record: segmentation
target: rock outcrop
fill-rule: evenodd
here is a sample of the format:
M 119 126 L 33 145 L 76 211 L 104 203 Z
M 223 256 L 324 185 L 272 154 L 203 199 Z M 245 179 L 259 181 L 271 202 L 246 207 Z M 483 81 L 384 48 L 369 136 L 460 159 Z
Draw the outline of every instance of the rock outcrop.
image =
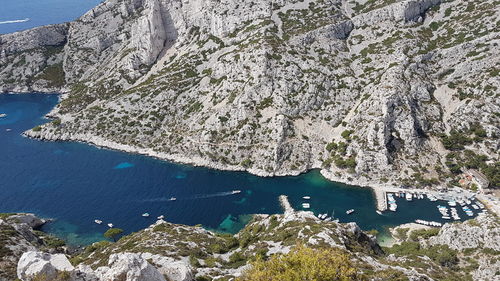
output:
M 99 267 L 95 272 L 99 280 L 115 280 L 138 281 L 165 281 L 165 278 L 160 274 L 158 270 L 149 264 L 146 260 L 142 259 L 139 255 L 130 253 L 120 253 L 109 256 L 108 267 Z
M 17 275 L 19 279 L 24 280 L 32 280 L 33 277 L 38 275 L 43 276 L 48 280 L 56 279 L 59 273 L 64 271 L 69 272 L 73 270 L 74 268 L 64 254 L 51 254 L 34 251 L 28 251 L 23 254 L 20 259 L 18 263 L 17 270 Z
M 437 236 L 432 237 L 429 241 L 431 245 L 441 244 L 446 245 L 453 249 L 462 251 L 466 249 L 487 248 L 491 249 L 494 251 L 500 252 L 500 240 L 498 239 L 500 236 L 500 224 L 497 218 L 490 215 L 479 215 L 476 219 L 460 224 L 446 224 L 441 230 Z
M 17 262 L 24 252 L 36 250 L 44 244 L 41 238 L 33 232 L 33 227 L 37 227 L 44 222 L 30 214 L 0 214 L 0 280 L 3 281 L 12 280 L 16 274 L 16 270 Z
M 41 277 L 44 280 L 54 280 L 58 279 L 70 281 L 164 281 L 166 280 L 160 272 L 137 254 L 129 253 L 122 253 L 111 255 L 109 258 L 108 266 L 103 266 L 94 271 L 90 267 L 82 265 L 75 268 L 64 254 L 50 254 L 41 252 L 31 251 L 23 254 L 19 261 L 17 268 L 17 277 L 24 281 L 36 280 Z M 187 279 L 174 278 L 169 280 L 177 281 L 190 280 L 193 279 Z

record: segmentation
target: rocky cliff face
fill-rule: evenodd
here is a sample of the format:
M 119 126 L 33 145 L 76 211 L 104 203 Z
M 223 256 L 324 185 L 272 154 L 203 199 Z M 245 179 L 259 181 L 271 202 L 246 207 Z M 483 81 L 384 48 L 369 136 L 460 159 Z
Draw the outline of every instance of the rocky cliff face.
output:
M 0 91 L 26 92 L 35 91 L 57 91 L 62 89 L 65 85 L 64 73 L 62 68 L 63 48 L 67 41 L 67 35 L 69 24 L 60 24 L 40 27 L 25 31 L 0 36 Z
M 0 73 L 0 87 L 3 91 L 59 88 L 67 92 L 61 103 L 51 114 L 61 120 L 29 132 L 29 136 L 52 140 L 77 140 L 156 156 L 166 159 L 225 169 L 246 170 L 259 175 L 280 175 L 297 174 L 312 168 L 320 168 L 330 179 L 367 185 L 386 184 L 428 185 L 446 182 L 462 167 L 479 169 L 489 177 L 494 186 L 498 185 L 499 111 L 498 86 L 498 32 L 495 20 L 500 16 L 495 1 L 451 1 L 425 0 L 383 1 L 342 1 L 310 0 L 252 1 L 108 0 L 73 23 L 0 36 L 0 47 L 3 69 Z M 16 43 L 31 33 L 46 34 L 34 42 L 35 46 L 61 46 L 49 57 L 27 52 Z M 47 65 L 64 83 L 46 85 L 48 75 L 37 74 Z

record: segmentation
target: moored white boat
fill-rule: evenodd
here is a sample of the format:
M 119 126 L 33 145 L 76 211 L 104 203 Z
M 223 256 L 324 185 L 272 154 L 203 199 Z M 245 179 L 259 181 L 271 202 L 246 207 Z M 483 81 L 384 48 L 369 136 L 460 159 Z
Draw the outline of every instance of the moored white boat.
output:
M 114 225 L 111 223 L 106 224 L 109 226 L 107 227 L 113 228 Z
M 97 224 L 102 224 L 102 220 L 99 220 L 97 219 L 93 221 Z
M 161 215 L 156 218 L 159 220 L 160 220 L 164 219 L 164 215 Z
M 349 209 L 351 210 L 347 210 L 346 213 L 347 215 L 348 213 L 348 215 L 353 213 L 355 210 L 353 209 Z
M 301 198 L 308 200 L 312 197 L 309 196 L 304 196 Z
M 406 193 L 405 197 L 407 201 L 412 201 L 413 197 L 414 196 L 410 193 Z
M 143 212 L 142 217 L 148 217 L 151 215 L 148 213 L 144 213 Z
M 395 212 L 397 209 L 397 204 L 390 204 L 389 206 L 389 210 Z

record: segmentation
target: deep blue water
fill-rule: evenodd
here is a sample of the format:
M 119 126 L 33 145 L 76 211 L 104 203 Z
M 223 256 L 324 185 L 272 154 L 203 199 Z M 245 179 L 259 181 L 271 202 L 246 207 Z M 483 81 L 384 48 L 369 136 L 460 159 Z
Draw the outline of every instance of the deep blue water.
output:
M 0 0 L 0 34 L 9 33 L 27 29 L 43 25 L 61 23 L 74 20 L 101 2 L 101 0 Z M 6 23 L 8 21 L 23 20 L 30 19 L 26 22 Z
M 435 206 L 444 202 L 431 202 L 427 200 L 417 200 L 410 202 L 399 200 L 398 213 L 386 212 L 382 215 L 376 214 L 374 196 L 370 189 L 329 182 L 316 171 L 294 177 L 261 178 L 242 172 L 230 172 L 170 163 L 148 157 L 100 148 L 81 143 L 69 142 L 43 142 L 21 136 L 22 131 L 48 121 L 42 117 L 58 102 L 58 95 L 38 94 L 24 94 L 20 95 L 0 94 L 0 113 L 7 113 L 6 117 L 0 119 L 0 212 L 32 212 L 44 217 L 55 218 L 54 222 L 46 225 L 44 229 L 65 239 L 72 244 L 86 244 L 102 239 L 102 233 L 108 228 L 104 225 L 110 222 L 128 232 L 137 231 L 153 223 L 158 215 L 165 215 L 167 221 L 191 225 L 201 224 L 208 228 L 231 232 L 235 232 L 243 226 L 251 213 L 282 213 L 278 200 L 279 194 L 286 194 L 295 208 L 300 209 L 305 195 L 311 196 L 311 210 L 317 213 L 332 213 L 343 222 L 356 221 L 364 230 L 377 229 L 382 232 L 386 227 L 421 219 L 442 221 Z M 345 211 L 352 208 L 356 210 L 354 214 L 346 215 Z M 146 219 L 140 215 L 148 211 L 152 216 Z M 94 224 L 94 219 L 104 220 L 103 225 Z M 239 194 L 227 194 L 236 189 L 243 191 Z M 176 197 L 177 201 L 167 201 L 172 196 Z M 465 218 L 465 214 L 459 209 L 460 217 Z

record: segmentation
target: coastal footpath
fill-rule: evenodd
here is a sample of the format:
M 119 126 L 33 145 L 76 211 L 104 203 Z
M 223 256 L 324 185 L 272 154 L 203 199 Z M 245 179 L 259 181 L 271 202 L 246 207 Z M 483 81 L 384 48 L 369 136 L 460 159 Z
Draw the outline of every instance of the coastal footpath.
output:
M 256 215 L 247 226 L 235 235 L 215 233 L 196 226 L 177 225 L 160 220 L 144 230 L 122 237 L 115 244 L 106 240 L 89 245 L 79 252 L 69 254 L 61 250 L 63 246 L 51 247 L 39 242 L 25 246 L 25 239 L 2 240 L 2 250 L 2 261 L 9 260 L 9 264 L 2 263 L 0 280 L 12 280 L 18 278 L 23 281 L 44 280 L 106 281 L 111 280 L 146 281 L 231 280 L 245 280 L 259 262 L 269 260 L 274 256 L 287 256 L 303 249 L 311 249 L 310 254 L 326 251 L 344 257 L 348 265 L 344 270 L 354 269 L 353 280 L 496 280 L 500 267 L 500 230 L 498 217 L 485 214 L 466 222 L 445 224 L 442 228 L 434 228 L 402 225 L 393 232 L 398 242 L 390 247 L 380 247 L 373 236 L 364 232 L 354 223 L 341 223 L 320 220 L 312 212 L 292 210 L 285 195 L 279 199 L 286 210 L 284 215 Z M 28 215 L 6 214 L 0 219 L 3 236 L 9 227 L 9 235 L 17 235 L 21 232 L 35 237 L 41 233 L 31 231 L 30 225 L 18 219 Z
M 282 0 L 278 1 L 209 1 L 201 5 L 199 1 L 163 0 L 107 0 L 75 21 L 0 36 L 0 92 L 62 92 L 61 103 L 49 114 L 55 120 L 26 132 L 27 136 L 47 140 L 74 140 L 131 152 L 141 153 L 169 160 L 227 170 L 245 170 L 261 176 L 295 175 L 317 167 L 330 180 L 372 187 L 417 187 L 457 185 L 464 170 L 475 169 L 486 177 L 493 188 L 499 186 L 499 129 L 498 69 L 499 57 L 497 20 L 500 16 L 495 1 L 435 0 L 367 1 Z

